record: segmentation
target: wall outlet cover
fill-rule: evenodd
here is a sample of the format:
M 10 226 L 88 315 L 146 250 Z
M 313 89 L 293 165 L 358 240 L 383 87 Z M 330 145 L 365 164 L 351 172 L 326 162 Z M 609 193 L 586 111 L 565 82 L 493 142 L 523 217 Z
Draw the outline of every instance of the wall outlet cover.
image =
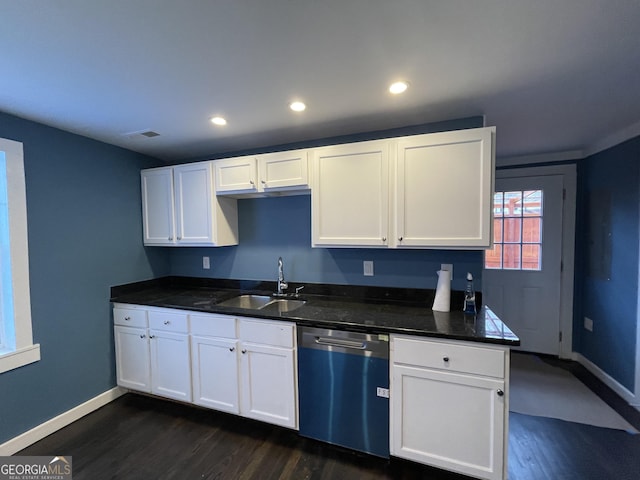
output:
M 374 265 L 373 261 L 363 261 L 363 272 L 364 276 L 374 276 Z

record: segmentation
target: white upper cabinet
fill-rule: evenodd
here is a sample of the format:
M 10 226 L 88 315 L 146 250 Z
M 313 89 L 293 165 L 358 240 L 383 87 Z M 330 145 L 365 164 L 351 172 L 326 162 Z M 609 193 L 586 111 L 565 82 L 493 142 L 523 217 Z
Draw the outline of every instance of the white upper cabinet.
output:
M 214 193 L 212 162 L 199 162 L 183 165 L 145 170 L 141 171 L 144 245 L 193 246 L 213 246 L 234 245 L 238 243 L 237 224 L 237 205 L 235 200 L 216 197 Z
M 268 154 L 215 160 L 215 186 L 217 195 L 231 195 L 242 196 L 260 194 L 267 194 L 271 192 L 304 192 L 309 189 L 308 170 L 308 154 L 306 150 L 296 150 Z
M 483 128 L 423 135 L 399 139 L 396 148 L 397 153 L 396 168 L 395 242 L 397 247 L 413 247 L 486 248 L 490 246 L 494 168 L 492 137 L 494 129 Z
M 173 176 L 172 167 L 145 170 L 141 171 L 141 182 L 143 217 L 143 239 L 145 245 L 169 245 L 175 243 L 175 222 Z
M 359 246 L 388 247 L 389 228 L 389 141 L 383 140 L 319 148 L 312 152 L 313 177 L 312 196 L 312 246 Z
M 309 189 L 308 158 L 308 152 L 305 150 L 295 150 L 262 155 L 258 156 L 258 170 L 260 182 L 260 187 L 264 192 L 272 191 Z
M 257 192 L 258 185 L 257 180 L 257 169 L 256 158 L 252 156 L 231 158 L 214 161 L 215 169 L 215 189 L 217 194 L 224 192 L 228 193 L 241 192 Z
M 312 245 L 326 247 L 454 248 L 485 249 L 491 246 L 493 180 L 495 165 L 493 148 L 495 127 L 421 135 L 319 148 L 312 152 L 313 183 L 312 194 Z

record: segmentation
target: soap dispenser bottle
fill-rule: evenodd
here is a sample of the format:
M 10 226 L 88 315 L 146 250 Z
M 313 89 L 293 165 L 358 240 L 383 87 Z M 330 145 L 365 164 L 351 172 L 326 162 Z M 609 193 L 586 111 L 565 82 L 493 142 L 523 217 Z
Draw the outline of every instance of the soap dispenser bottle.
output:
M 476 311 L 475 292 L 473 284 L 473 277 L 470 271 L 467 275 L 467 285 L 465 291 L 464 309 L 464 313 L 467 314 L 475 315 Z

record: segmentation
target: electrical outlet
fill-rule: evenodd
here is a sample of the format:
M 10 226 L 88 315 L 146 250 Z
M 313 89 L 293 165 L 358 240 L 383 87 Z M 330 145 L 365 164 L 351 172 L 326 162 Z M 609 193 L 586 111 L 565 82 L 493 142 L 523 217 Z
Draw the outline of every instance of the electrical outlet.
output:
M 592 332 L 593 332 L 593 320 L 587 317 L 584 317 L 584 328 L 589 331 Z
M 210 257 L 206 256 L 203 256 L 202 259 L 202 268 L 205 269 L 210 269 Z
M 453 264 L 441 264 L 441 271 L 449 271 L 451 280 L 453 280 Z
M 374 276 L 374 265 L 373 261 L 363 261 L 363 275 L 366 276 Z

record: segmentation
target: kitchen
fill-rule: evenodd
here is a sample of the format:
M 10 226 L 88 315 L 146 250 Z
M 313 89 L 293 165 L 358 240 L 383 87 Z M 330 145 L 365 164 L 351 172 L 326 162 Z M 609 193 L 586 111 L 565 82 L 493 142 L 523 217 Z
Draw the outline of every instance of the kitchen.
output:
M 34 341 L 41 345 L 42 361 L 1 375 L 2 409 L 11 415 L 2 415 L 2 442 L 8 441 L 113 388 L 115 376 L 109 290 L 111 286 L 168 275 L 206 276 L 202 268 L 202 256 L 210 256 L 212 274 L 225 278 L 274 279 L 275 261 L 279 255 L 287 259 L 289 280 L 313 283 L 361 284 L 369 279 L 362 276 L 362 260 L 374 260 L 375 274 L 371 284 L 404 287 L 434 288 L 435 274 L 441 263 L 453 263 L 457 272 L 470 271 L 481 280 L 482 252 L 448 251 L 328 250 L 310 248 L 308 228 L 288 221 L 286 217 L 309 220 L 309 196 L 241 200 L 239 208 L 240 234 L 246 238 L 236 247 L 215 249 L 203 248 L 178 249 L 144 248 L 141 243 L 141 226 L 139 170 L 159 165 L 158 159 L 124 150 L 3 113 L 0 119 L 0 136 L 24 143 L 29 231 L 29 253 Z M 625 333 L 636 332 L 635 302 L 616 302 L 583 274 L 576 274 L 577 312 L 590 307 L 600 297 L 610 309 L 597 312 L 596 320 L 614 336 L 591 337 L 582 331 L 582 315 L 576 313 L 574 349 L 633 392 L 636 387 L 636 337 Z M 625 224 L 613 223 L 625 243 L 613 245 L 613 255 L 637 258 L 637 220 L 629 209 L 638 207 L 636 152 L 637 139 L 622 143 L 637 136 L 631 129 L 611 150 L 584 155 L 572 160 L 587 181 L 579 186 L 579 198 L 606 183 L 614 185 L 621 196 L 612 198 L 612 211 L 624 213 Z M 606 285 L 626 299 L 637 299 L 637 284 L 629 280 L 628 270 L 638 261 L 614 261 L 612 279 Z M 479 126 L 477 117 L 470 120 L 451 122 L 449 130 Z M 575 253 L 582 259 L 588 254 L 579 234 Z M 454 275 L 454 288 L 461 289 L 462 276 Z M 397 134 L 418 133 L 409 127 Z M 589 215 L 584 211 L 578 211 L 584 222 Z M 271 218 L 274 210 L 286 214 Z

